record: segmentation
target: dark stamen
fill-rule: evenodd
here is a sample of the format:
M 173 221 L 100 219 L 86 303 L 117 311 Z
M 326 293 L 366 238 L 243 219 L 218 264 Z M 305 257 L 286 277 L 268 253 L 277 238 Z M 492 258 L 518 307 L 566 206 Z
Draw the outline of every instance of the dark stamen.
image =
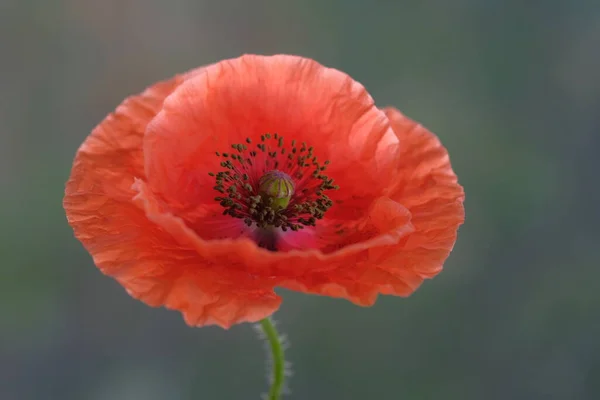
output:
M 232 144 L 231 148 L 240 154 L 214 152 L 221 159 L 220 166 L 225 169 L 217 173 L 209 172 L 210 176 L 215 177 L 215 191 L 226 195 L 215 197 L 215 201 L 225 208 L 222 214 L 241 219 L 249 226 L 255 225 L 262 230 L 268 230 L 275 239 L 266 240 L 265 248 L 274 249 L 276 237 L 277 227 L 284 231 L 298 231 L 307 226 L 315 226 L 317 220 L 322 219 L 326 211 L 333 205 L 333 201 L 323 193 L 328 190 L 338 190 L 338 186 L 333 184 L 333 180 L 322 173 L 329 164 L 328 160 L 321 164 L 313 153 L 315 149 L 304 142 L 297 148 L 295 139 L 288 148 L 284 147 L 284 137 L 278 134 L 264 133 L 255 148 L 261 151 L 249 150 L 245 144 Z M 289 196 L 285 201 L 276 198 L 287 178 L 296 191 L 288 192 Z M 273 176 L 288 176 L 282 181 L 264 180 L 271 173 L 281 174 Z M 246 137 L 245 142 L 250 145 L 253 141 Z M 267 184 L 272 185 L 265 189 Z

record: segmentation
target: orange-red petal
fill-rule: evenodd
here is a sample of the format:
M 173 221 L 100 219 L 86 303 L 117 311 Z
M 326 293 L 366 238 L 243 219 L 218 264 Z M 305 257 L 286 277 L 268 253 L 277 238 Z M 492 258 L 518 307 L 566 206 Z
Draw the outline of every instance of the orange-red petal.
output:
M 386 265 L 401 265 L 416 272 L 423 277 L 432 277 L 441 271 L 444 262 L 455 244 L 458 228 L 464 221 L 464 190 L 459 183 L 451 166 L 448 153 L 436 136 L 421 125 L 406 117 L 394 108 L 386 108 L 385 111 L 400 142 L 402 163 L 395 182 L 390 191 L 390 197 L 407 207 L 412 215 L 411 221 L 416 230 L 403 243 L 402 250 L 387 260 Z
M 327 173 L 340 186 L 340 190 L 330 193 L 331 198 L 338 202 L 338 206 L 330 210 L 330 215 L 336 218 L 352 219 L 363 216 L 363 211 L 389 184 L 398 160 L 397 140 L 384 113 L 375 106 L 373 100 L 364 87 L 340 71 L 325 67 L 312 60 L 289 55 L 263 56 L 248 55 L 214 64 L 179 87 L 165 102 L 164 107 L 150 124 L 144 141 L 146 170 L 149 184 L 153 190 L 170 203 L 170 207 L 190 223 L 209 212 L 207 205 L 214 205 L 214 179 L 207 175 L 207 171 L 218 171 L 220 160 L 214 152 L 229 152 L 231 144 L 242 143 L 248 138 L 259 144 L 261 135 L 268 133 L 277 133 L 289 141 L 307 142 L 321 161 L 331 160 Z
M 180 84 L 202 70 L 197 70 L 155 85 L 139 95 L 128 98 L 92 132 L 77 152 L 63 204 L 76 236 L 85 246 L 102 272 L 117 279 L 131 295 L 153 306 L 163 305 L 182 311 L 188 324 L 197 325 L 217 324 L 226 328 L 235 322 L 259 320 L 270 314 L 279 306 L 280 300 L 270 289 L 266 291 L 252 283 L 238 289 L 237 283 L 252 278 L 236 276 L 228 278 L 227 272 L 203 267 L 212 266 L 210 260 L 202 259 L 193 248 L 183 246 L 162 227 L 149 219 L 144 209 L 139 208 L 132 200 L 139 193 L 132 188 L 135 178 L 145 179 L 143 164 L 142 141 L 146 125 L 159 111 L 165 98 Z
M 455 243 L 459 226 L 464 222 L 464 191 L 452 169 L 447 151 L 435 135 L 422 126 L 409 119 L 393 108 L 386 108 L 385 112 L 400 143 L 400 163 L 393 183 L 387 191 L 389 198 L 388 203 L 394 202 L 406 207 L 411 229 L 386 245 L 371 245 L 366 250 L 353 253 L 351 260 L 346 266 L 333 269 L 326 273 L 316 271 L 286 284 L 287 288 L 325 295 L 346 298 L 360 305 L 370 305 L 375 301 L 377 294 L 408 296 L 416 290 L 424 279 L 431 278 L 440 272 Z M 353 245 L 333 253 L 328 261 L 333 265 L 342 260 L 345 252 Z M 380 220 L 384 221 L 390 218 L 382 215 Z

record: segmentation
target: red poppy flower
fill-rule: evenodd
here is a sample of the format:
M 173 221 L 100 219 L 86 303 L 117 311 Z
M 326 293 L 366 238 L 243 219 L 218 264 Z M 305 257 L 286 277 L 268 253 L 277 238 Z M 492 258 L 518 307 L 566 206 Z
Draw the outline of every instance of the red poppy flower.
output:
M 274 291 L 275 287 L 347 299 L 361 306 L 373 305 L 378 294 L 408 296 L 426 279 L 439 273 L 455 242 L 457 230 L 464 218 L 463 190 L 451 168 L 447 152 L 434 135 L 393 108 L 378 109 L 364 87 L 345 74 L 299 56 L 244 56 L 198 69 L 157 84 L 138 95 L 128 98 L 95 129 L 77 152 L 64 201 L 69 223 L 102 272 L 115 278 L 133 296 L 152 306 L 162 305 L 182 312 L 188 324 L 197 326 L 215 324 L 226 328 L 235 323 L 258 321 L 278 309 L 281 299 Z

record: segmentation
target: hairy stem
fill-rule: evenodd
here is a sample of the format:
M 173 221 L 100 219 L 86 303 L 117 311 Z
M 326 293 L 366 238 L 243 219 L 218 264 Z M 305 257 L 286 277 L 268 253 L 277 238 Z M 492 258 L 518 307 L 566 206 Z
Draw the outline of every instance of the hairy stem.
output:
M 270 318 L 265 318 L 259 322 L 269 344 L 272 360 L 272 376 L 271 387 L 268 396 L 268 400 L 279 400 L 284 386 L 285 372 L 285 368 L 284 349 L 279 335 L 273 323 Z

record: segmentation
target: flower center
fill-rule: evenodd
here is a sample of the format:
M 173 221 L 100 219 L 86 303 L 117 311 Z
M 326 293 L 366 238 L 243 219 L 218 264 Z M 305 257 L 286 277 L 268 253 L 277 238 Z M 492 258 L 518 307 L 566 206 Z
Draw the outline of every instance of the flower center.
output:
M 335 190 L 339 188 L 332 180 L 322 173 L 328 168 L 329 160 L 321 164 L 313 153 L 313 147 L 308 147 L 305 142 L 298 146 L 294 140 L 288 148 L 284 144 L 284 138 L 277 134 L 266 134 L 261 136 L 261 141 L 253 147 L 251 139 L 247 138 L 245 144 L 231 144 L 232 153 L 216 153 L 222 160 L 219 165 L 225 169 L 216 173 L 210 172 L 209 175 L 215 177 L 216 183 L 214 189 L 223 195 L 214 198 L 225 209 L 223 214 L 236 218 L 243 219 L 247 226 L 255 225 L 259 228 L 279 228 L 284 231 L 291 230 L 296 231 L 307 226 L 315 226 L 317 220 L 322 219 L 326 211 L 334 204 L 324 192 L 328 190 Z
M 294 183 L 291 177 L 285 173 L 277 170 L 273 170 L 263 175 L 259 180 L 259 193 L 263 201 L 271 206 L 276 211 L 286 209 L 294 193 L 295 187 Z

